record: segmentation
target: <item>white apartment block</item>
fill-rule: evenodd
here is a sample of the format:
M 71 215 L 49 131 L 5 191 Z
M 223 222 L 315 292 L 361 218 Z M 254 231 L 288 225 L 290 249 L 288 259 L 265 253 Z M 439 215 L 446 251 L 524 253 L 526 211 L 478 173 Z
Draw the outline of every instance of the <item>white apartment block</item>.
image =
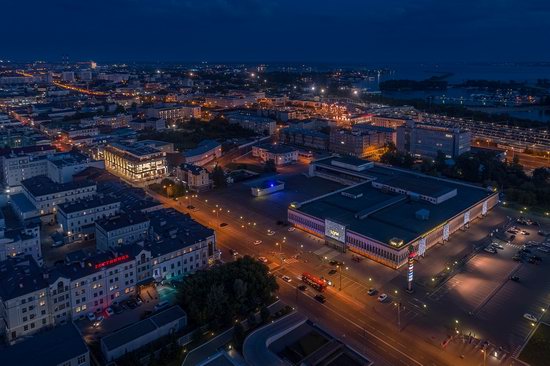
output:
M 95 226 L 96 248 L 99 250 L 109 250 L 118 248 L 124 245 L 130 244 L 145 240 L 147 236 L 149 228 L 149 220 L 143 215 L 136 212 L 136 213 L 130 215 L 126 214 L 122 214 L 105 219 L 96 221 Z
M 57 205 L 67 202 L 71 202 L 93 197 L 96 193 L 97 187 L 95 183 L 84 181 L 77 181 L 66 183 L 56 183 L 46 176 L 39 176 L 24 180 L 21 183 L 23 193 L 28 200 L 36 209 L 39 215 L 46 215 L 55 213 L 57 209 Z
M 93 197 L 95 198 L 78 201 L 65 203 L 58 205 L 58 209 L 56 214 L 57 222 L 65 235 L 68 242 L 93 239 L 95 235 L 95 221 L 107 218 L 118 214 L 120 207 L 120 202 L 113 198 L 107 198 Z

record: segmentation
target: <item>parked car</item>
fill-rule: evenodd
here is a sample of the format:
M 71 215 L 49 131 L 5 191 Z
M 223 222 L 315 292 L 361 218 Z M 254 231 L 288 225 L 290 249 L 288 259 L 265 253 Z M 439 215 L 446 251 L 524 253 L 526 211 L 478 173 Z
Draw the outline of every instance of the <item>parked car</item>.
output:
M 99 316 L 93 323 L 93 327 L 95 328 L 99 327 L 104 319 L 104 317 L 103 316 Z
M 275 233 L 275 231 L 269 230 L 267 230 L 267 235 L 269 236 L 273 236 Z
M 258 258 L 259 261 L 263 263 L 267 263 L 268 261 L 269 260 L 265 257 L 262 256 Z
M 377 292 L 378 291 L 374 288 L 369 288 L 368 292 L 367 292 L 369 296 L 372 296 L 376 294 Z
M 288 231 L 291 232 L 295 231 L 296 228 L 292 226 L 288 228 Z
M 300 291 L 305 291 L 307 290 L 307 286 L 303 284 L 301 285 L 299 285 L 298 288 Z
M 326 302 L 326 298 L 325 296 L 321 294 L 316 294 L 314 298 L 316 298 L 314 299 L 321 303 L 325 303 Z
M 516 255 L 512 257 L 513 260 L 518 262 L 522 260 L 521 256 L 517 255 Z
M 113 316 L 115 314 L 114 310 L 110 307 L 109 307 L 105 309 L 105 313 L 109 316 Z
M 520 277 L 518 276 L 512 276 L 511 275 L 510 280 L 517 282 L 521 281 L 520 280 Z
M 288 283 L 289 283 L 293 280 L 288 276 L 284 275 L 280 278 L 282 278 L 282 280 Z
M 336 272 L 337 274 L 337 270 L 333 269 L 332 269 L 330 270 L 329 270 L 328 274 L 331 275 L 335 274 Z
M 95 314 L 92 312 L 90 312 L 86 315 L 89 321 L 94 321 L 96 318 Z
M 234 250 L 235 249 L 230 249 L 229 251 L 232 256 L 236 256 L 238 255 L 238 251 Z
M 228 224 L 224 222 L 222 222 L 222 224 L 221 222 L 219 226 L 222 227 L 228 226 Z
M 537 322 L 537 321 L 536 317 L 531 314 L 527 313 L 526 313 L 522 316 L 526 319 L 532 322 Z
M 486 247 L 488 248 L 484 248 L 484 251 L 492 254 L 496 254 L 497 253 L 496 249 L 495 249 L 492 247 Z
M 382 294 L 379 296 L 378 296 L 377 300 L 380 302 L 384 302 L 388 297 L 388 295 L 384 293 Z
M 503 250 L 504 248 L 501 244 L 494 242 L 490 245 L 493 247 L 497 249 Z
M 255 240 L 253 244 L 256 245 L 260 245 L 262 242 L 262 240 Z

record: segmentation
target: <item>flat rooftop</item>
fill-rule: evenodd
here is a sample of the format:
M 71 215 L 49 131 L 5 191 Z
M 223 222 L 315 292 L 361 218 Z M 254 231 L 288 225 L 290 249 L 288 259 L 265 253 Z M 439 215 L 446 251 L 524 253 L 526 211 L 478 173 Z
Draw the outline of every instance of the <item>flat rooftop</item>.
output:
M 88 353 L 88 349 L 76 327 L 71 322 L 69 324 L 58 326 L 50 330 L 34 335 L 29 339 L 4 349 L 0 350 L 0 359 L 2 365 L 34 366 L 38 364 L 43 365 L 59 365 L 79 356 Z
M 493 193 L 482 188 L 421 175 L 376 165 L 374 167 L 359 171 L 349 170 L 348 173 L 365 178 L 366 182 L 320 198 L 304 202 L 295 210 L 323 220 L 328 219 L 347 226 L 347 229 L 385 244 L 389 246 L 390 239 L 398 237 L 406 243 L 411 241 L 492 195 Z M 434 204 L 423 200 L 410 198 L 406 195 L 376 188 L 372 186 L 372 181 L 385 182 L 394 186 L 406 188 L 421 194 L 426 193 L 430 195 L 449 192 L 456 189 L 456 195 L 438 204 Z M 330 165 L 332 158 L 316 162 L 320 167 L 329 166 L 342 171 L 343 167 Z M 430 214 L 425 218 L 418 218 L 416 213 L 425 209 Z

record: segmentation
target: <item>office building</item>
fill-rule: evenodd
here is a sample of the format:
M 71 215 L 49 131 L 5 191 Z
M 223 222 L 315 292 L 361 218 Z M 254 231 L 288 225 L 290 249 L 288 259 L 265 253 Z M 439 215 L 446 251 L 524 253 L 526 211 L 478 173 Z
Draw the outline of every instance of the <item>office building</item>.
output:
M 424 124 L 409 120 L 406 124 L 397 128 L 397 150 L 409 153 L 417 157 L 424 157 L 435 158 L 440 150 L 448 159 L 459 157 L 462 154 L 470 151 L 471 135 L 470 131 L 457 128 L 451 128 L 432 125 Z
M 105 147 L 104 152 L 104 156 L 105 166 L 108 171 L 132 183 L 152 183 L 166 176 L 167 170 L 166 153 L 146 145 L 131 145 L 119 143 L 112 143 Z

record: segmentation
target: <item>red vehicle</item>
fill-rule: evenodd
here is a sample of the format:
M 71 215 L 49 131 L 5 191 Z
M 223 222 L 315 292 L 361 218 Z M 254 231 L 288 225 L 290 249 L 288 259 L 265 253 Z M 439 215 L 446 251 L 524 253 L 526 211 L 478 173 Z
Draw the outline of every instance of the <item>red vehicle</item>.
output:
M 323 292 L 326 288 L 328 286 L 325 280 L 310 274 L 306 272 L 305 271 L 302 275 L 302 281 L 315 289 L 320 292 Z

